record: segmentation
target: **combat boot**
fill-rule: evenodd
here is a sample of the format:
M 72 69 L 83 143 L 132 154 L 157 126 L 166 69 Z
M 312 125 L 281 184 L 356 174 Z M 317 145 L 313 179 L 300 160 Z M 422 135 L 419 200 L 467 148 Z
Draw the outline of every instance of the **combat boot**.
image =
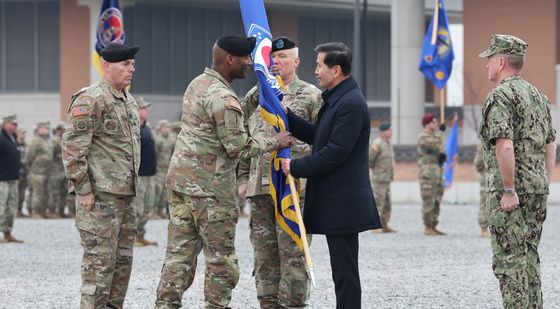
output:
M 10 242 L 15 243 L 23 243 L 23 241 L 17 239 L 11 235 L 11 232 L 5 232 L 4 234 L 4 238 L 2 239 L 0 239 L 0 243 L 6 243 Z
M 22 210 L 18 210 L 16 214 L 16 217 L 19 218 L 25 218 L 30 216 L 24 214 Z
M 391 228 L 387 225 L 384 225 L 382 229 L 383 233 L 396 233 L 397 231 Z
M 57 216 L 57 214 L 53 212 L 50 212 L 48 213 L 43 217 L 49 219 L 53 219 L 60 218 L 58 214 Z
M 157 242 L 153 241 L 146 240 L 144 237 L 144 235 L 138 235 L 135 240 L 134 245 L 136 247 L 151 246 L 149 245 L 157 246 L 158 244 Z
M 481 229 L 481 237 L 486 238 L 490 238 L 490 234 L 488 228 L 484 227 L 482 228 Z
M 42 214 L 36 211 L 35 211 L 31 214 L 30 218 L 33 219 L 42 219 L 45 217 Z
M 430 227 L 425 227 L 424 234 L 426 236 L 437 236 L 439 235 L 434 228 Z
M 433 229 L 438 236 L 445 236 L 448 234 L 441 231 L 434 227 Z
M 169 218 L 164 208 L 160 208 L 158 211 L 158 214 L 161 219 L 167 219 Z

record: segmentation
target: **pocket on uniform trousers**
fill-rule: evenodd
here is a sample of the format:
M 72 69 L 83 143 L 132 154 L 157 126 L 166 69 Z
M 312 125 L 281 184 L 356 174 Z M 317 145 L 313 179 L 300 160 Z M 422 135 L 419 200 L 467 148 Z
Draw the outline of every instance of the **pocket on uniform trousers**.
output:
M 512 212 L 508 212 L 502 209 L 500 204 L 501 198 L 501 193 L 497 191 L 489 193 L 488 194 L 486 207 L 488 219 L 488 224 L 491 226 L 500 227 L 508 225 L 514 224 L 520 220 L 522 215 L 520 208 L 518 208 Z
M 112 223 L 110 219 L 106 218 L 95 218 L 88 216 L 78 215 L 76 219 L 76 227 L 80 230 L 94 234 L 94 235 L 106 238 L 111 238 L 112 234 Z
M 89 295 L 95 295 L 95 293 L 97 286 L 94 284 L 83 284 L 80 289 L 80 294 Z
M 208 206 L 207 210 L 208 216 L 208 222 L 213 222 L 226 220 L 231 219 L 238 219 L 239 211 L 236 203 L 227 202 L 223 202 L 217 201 L 216 203 L 212 203 Z

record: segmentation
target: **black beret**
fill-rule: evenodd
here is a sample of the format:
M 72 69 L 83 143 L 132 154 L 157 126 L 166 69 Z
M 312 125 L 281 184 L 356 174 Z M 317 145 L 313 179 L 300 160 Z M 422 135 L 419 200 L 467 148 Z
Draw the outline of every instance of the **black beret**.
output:
M 130 47 L 124 44 L 119 43 L 111 42 L 106 47 L 101 50 L 101 55 L 104 60 L 112 63 L 124 61 L 130 59 L 134 59 L 135 55 L 139 50 L 139 47 Z
M 382 131 L 386 131 L 386 130 L 390 129 L 391 125 L 390 123 L 383 123 L 379 126 L 379 130 Z
M 256 37 L 244 37 L 240 35 L 234 34 L 224 34 L 217 40 L 216 44 L 221 48 L 227 52 L 235 56 L 245 56 L 250 55 L 255 47 L 256 43 Z
M 286 37 L 278 37 L 272 41 L 272 52 L 275 52 L 280 50 L 291 49 L 296 47 L 296 43 L 294 42 L 290 39 Z

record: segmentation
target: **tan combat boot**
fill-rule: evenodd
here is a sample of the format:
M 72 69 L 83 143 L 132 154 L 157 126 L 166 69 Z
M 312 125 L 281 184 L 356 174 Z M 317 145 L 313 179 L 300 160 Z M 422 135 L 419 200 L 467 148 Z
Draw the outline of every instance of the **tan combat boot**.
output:
M 441 231 L 434 227 L 433 229 L 438 236 L 445 236 L 448 234 L 446 233 Z
M 383 233 L 396 233 L 397 231 L 391 228 L 387 225 L 385 227 L 384 225 L 382 229 Z
M 484 238 L 490 238 L 490 234 L 488 229 L 487 227 L 483 227 L 482 229 L 481 227 L 481 232 L 480 236 Z
M 437 236 L 439 235 L 434 228 L 430 227 L 425 227 L 424 234 L 426 236 Z
M 11 235 L 11 232 L 5 232 L 4 234 L 4 238 L 2 239 L 0 239 L 0 243 L 6 243 L 10 242 L 15 243 L 23 243 L 23 241 L 17 239 Z
M 144 237 L 144 235 L 138 235 L 134 243 L 134 247 L 140 247 L 154 245 L 152 246 L 157 246 L 158 244 L 157 242 L 153 241 L 146 240 Z

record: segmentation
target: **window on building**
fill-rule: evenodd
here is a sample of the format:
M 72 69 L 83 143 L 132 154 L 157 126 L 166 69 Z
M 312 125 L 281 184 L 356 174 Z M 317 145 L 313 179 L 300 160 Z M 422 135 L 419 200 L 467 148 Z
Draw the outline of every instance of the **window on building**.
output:
M 190 81 L 203 72 L 205 67 L 210 67 L 212 59 L 211 49 L 216 39 L 224 33 L 231 32 L 244 34 L 242 19 L 238 11 L 223 9 L 209 9 L 155 5 L 139 3 L 135 6 L 125 8 L 123 13 L 127 44 L 140 46 L 140 51 L 136 58 L 136 70 L 133 86 L 134 91 L 138 93 L 182 95 Z M 248 74 L 246 79 L 234 81 L 232 85 L 236 92 L 241 97 L 257 83 L 254 74 Z
M 46 0 L 38 1 L 22 1 L 0 1 L 0 92 L 59 92 L 59 2 Z

